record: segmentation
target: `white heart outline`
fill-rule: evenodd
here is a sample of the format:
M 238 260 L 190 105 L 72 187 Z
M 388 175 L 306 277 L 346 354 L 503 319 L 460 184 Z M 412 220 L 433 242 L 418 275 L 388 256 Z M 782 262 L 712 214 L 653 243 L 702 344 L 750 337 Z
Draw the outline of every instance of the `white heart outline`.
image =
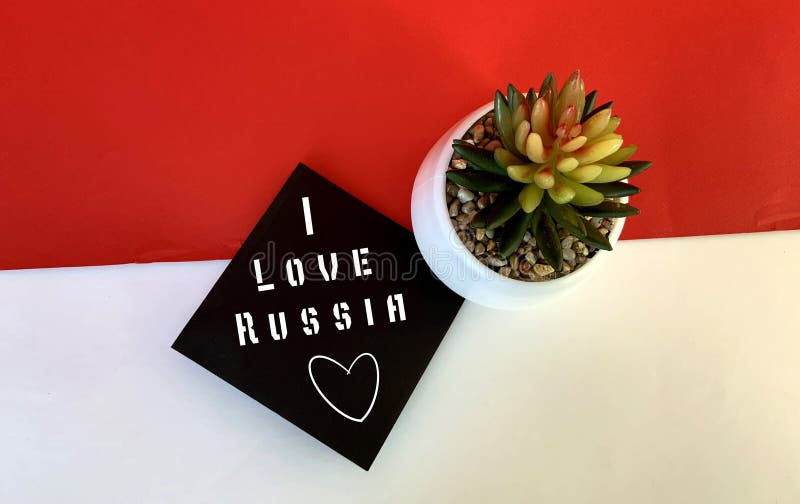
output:
M 318 393 L 329 406 L 338 413 L 349 420 L 356 422 L 363 422 L 370 413 L 375 403 L 379 387 L 379 365 L 373 354 L 364 352 L 356 357 L 347 368 L 337 361 L 325 355 L 317 355 L 312 357 L 308 363 L 308 369 L 309 375 L 314 386 Z M 344 370 L 349 375 L 352 368 L 358 360 L 366 356 L 370 357 L 375 365 L 376 373 L 376 382 L 373 397 L 371 403 L 366 412 L 362 417 L 356 418 L 346 414 L 334 405 L 325 395 L 321 390 L 314 378 L 311 366 L 314 360 L 318 359 L 324 359 L 335 364 Z

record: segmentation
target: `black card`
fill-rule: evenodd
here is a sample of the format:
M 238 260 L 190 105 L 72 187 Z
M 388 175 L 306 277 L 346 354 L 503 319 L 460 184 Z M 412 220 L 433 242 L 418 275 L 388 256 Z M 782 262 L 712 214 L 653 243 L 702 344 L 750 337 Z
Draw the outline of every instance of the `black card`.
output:
M 172 347 L 266 406 L 365 469 L 369 469 L 463 301 L 435 279 L 419 253 L 412 234 L 301 164 L 291 176 L 174 343 Z

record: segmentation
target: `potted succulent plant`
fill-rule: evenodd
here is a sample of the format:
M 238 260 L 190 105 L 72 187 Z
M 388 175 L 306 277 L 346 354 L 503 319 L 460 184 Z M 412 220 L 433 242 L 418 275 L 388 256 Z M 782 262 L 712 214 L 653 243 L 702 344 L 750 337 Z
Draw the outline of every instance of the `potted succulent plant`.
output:
M 547 75 L 537 93 L 532 87 L 525 95 L 509 84 L 506 97 L 498 90 L 493 102 L 471 113 L 449 130 L 429 152 L 416 177 L 412 199 L 412 221 L 416 240 L 426 261 L 445 284 L 469 300 L 499 308 L 520 308 L 540 301 L 541 295 L 559 292 L 588 276 L 617 241 L 626 217 L 640 213 L 627 199 L 640 191 L 626 180 L 646 170 L 651 162 L 629 160 L 636 150 L 636 145 L 623 146 L 623 137 L 616 132 L 621 118 L 612 115 L 612 101 L 595 107 L 598 91 L 586 94 L 580 72 L 575 71 L 558 91 L 553 74 Z

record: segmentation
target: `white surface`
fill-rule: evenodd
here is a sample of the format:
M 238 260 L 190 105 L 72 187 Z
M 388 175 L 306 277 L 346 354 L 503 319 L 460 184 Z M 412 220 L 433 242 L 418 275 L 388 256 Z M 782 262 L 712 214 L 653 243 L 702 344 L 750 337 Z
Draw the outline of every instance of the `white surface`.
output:
M 564 294 L 591 277 L 596 270 L 602 267 L 609 253 L 599 250 L 592 259 L 572 274 L 547 282 L 523 282 L 504 277 L 483 265 L 466 248 L 459 238 L 451 223 L 445 198 L 446 174 L 453 152 L 452 144 L 454 139 L 459 138 L 482 116 L 493 109 L 493 103 L 488 103 L 467 115 L 443 135 L 430 150 L 423 161 L 415 179 L 411 204 L 411 215 L 416 242 L 428 265 L 445 284 L 464 298 L 487 307 L 508 310 L 526 308 L 537 304 L 545 297 Z M 613 247 L 616 243 L 624 226 L 625 218 L 617 220 L 608 238 Z M 627 196 L 619 201 L 627 202 Z
M 561 301 L 522 313 L 496 312 L 466 303 L 369 472 L 365 472 L 168 347 L 226 264 L 217 262 L 0 272 L 0 502 L 618 502 L 665 503 L 800 502 L 800 318 L 796 285 L 800 279 L 800 232 L 691 239 L 623 242 L 597 275 Z

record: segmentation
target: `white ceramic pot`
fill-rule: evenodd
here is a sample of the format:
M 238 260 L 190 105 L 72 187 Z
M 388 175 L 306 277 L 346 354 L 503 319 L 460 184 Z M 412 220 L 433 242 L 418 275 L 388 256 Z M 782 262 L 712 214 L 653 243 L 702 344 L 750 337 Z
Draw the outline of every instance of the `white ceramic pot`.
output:
M 523 309 L 543 300 L 562 293 L 590 276 L 607 257 L 608 251 L 599 251 L 585 264 L 573 272 L 561 278 L 539 282 L 529 282 L 507 278 L 480 263 L 474 255 L 468 251 L 457 235 L 451 223 L 445 198 L 446 174 L 453 152 L 452 145 L 453 140 L 461 137 L 478 119 L 491 110 L 493 105 L 489 103 L 469 114 L 447 131 L 431 149 L 422 163 L 415 180 L 412 196 L 411 213 L 414 236 L 426 262 L 441 281 L 464 298 L 484 306 L 501 309 Z M 612 246 L 616 244 L 626 219 L 619 218 L 608 236 Z

